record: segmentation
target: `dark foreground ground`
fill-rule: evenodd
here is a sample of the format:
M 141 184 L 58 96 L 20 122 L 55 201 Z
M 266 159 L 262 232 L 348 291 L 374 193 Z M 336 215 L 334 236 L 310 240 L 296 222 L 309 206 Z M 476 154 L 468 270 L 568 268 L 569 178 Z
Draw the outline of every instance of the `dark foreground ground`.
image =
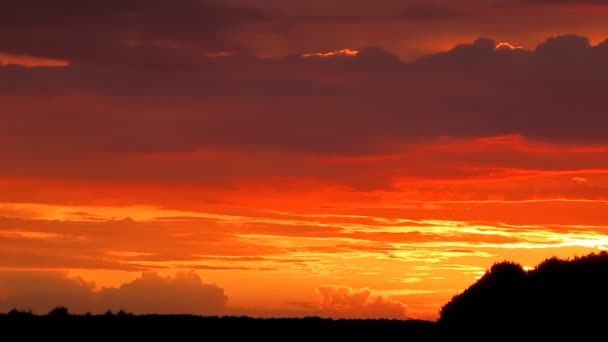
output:
M 337 320 L 316 318 L 284 319 L 257 319 L 245 317 L 204 317 L 185 315 L 146 315 L 142 316 L 126 315 L 57 315 L 37 316 L 20 313 L 0 315 L 0 330 L 3 336 L 11 337 L 5 341 L 35 341 L 39 340 L 54 341 L 156 341 L 323 341 L 327 340 L 348 341 L 487 341 L 541 340 L 603 341 L 608 335 L 608 321 L 592 322 L 588 326 L 539 320 L 538 325 L 522 324 L 490 324 L 486 321 L 472 322 L 454 327 L 440 322 L 412 320 Z
M 20 313 L 0 315 L 0 331 L 12 334 L 19 338 L 11 340 L 26 340 L 43 337 L 54 340 L 84 340 L 99 339 L 108 341 L 130 337 L 140 340 L 148 339 L 155 340 L 219 340 L 236 341 L 246 340 L 282 340 L 287 341 L 303 339 L 313 341 L 335 338 L 339 340 L 410 340 L 417 341 L 434 339 L 439 336 L 436 323 L 416 320 L 336 320 L 316 318 L 284 319 L 257 319 L 245 317 L 204 317 L 185 315 L 145 315 L 141 316 L 129 315 L 57 315 L 37 316 Z

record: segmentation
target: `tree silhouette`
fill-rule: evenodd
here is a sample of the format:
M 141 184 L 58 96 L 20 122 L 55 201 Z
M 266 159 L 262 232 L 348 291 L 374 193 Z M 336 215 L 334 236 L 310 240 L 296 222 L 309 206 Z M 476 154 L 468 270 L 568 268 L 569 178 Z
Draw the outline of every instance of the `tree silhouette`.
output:
M 553 257 L 545 260 L 530 271 L 524 271 L 520 264 L 509 262 L 502 262 L 493 265 L 489 271 L 475 283 L 460 294 L 456 295 L 442 307 L 439 323 L 452 331 L 466 332 L 470 334 L 480 327 L 509 334 L 526 330 L 534 331 L 545 336 L 553 335 L 558 336 L 566 332 L 589 333 L 599 330 L 608 320 L 605 308 L 608 304 L 608 253 L 602 252 L 568 260 L 564 260 Z
M 68 317 L 69 315 L 69 311 L 66 307 L 60 306 L 61 307 L 57 307 L 51 310 L 48 314 L 49 317 L 59 318 Z

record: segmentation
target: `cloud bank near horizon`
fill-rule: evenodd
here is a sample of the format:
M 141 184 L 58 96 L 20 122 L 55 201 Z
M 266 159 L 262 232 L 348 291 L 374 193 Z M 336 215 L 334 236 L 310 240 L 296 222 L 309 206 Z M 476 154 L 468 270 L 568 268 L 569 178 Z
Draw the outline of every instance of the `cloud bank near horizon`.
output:
M 223 289 L 213 284 L 205 284 L 196 273 L 178 272 L 173 276 L 163 277 L 153 272 L 142 273 L 140 277 L 117 288 L 103 288 L 95 291 L 93 283 L 89 283 L 80 278 L 69 278 L 59 272 L 23 271 L 1 271 L 0 276 L 0 285 L 3 293 L 0 299 L 0 312 L 7 312 L 12 309 L 29 310 L 37 314 L 44 314 L 57 307 L 64 306 L 74 313 L 82 314 L 88 312 L 98 314 L 108 311 L 117 312 L 121 310 L 137 314 L 194 314 L 206 316 L 223 315 L 228 298 Z

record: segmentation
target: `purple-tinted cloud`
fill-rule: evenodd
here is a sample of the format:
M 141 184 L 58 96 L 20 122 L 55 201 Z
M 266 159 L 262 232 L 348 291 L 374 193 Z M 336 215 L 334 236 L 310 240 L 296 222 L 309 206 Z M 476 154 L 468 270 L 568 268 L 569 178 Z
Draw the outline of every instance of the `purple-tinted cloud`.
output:
M 0 281 L 4 294 L 0 301 L 0 311 L 5 312 L 14 308 L 22 310 L 31 310 L 36 313 L 42 314 L 58 306 L 67 306 L 72 312 L 79 313 L 89 312 L 102 313 L 109 309 L 114 311 L 123 310 L 134 313 L 177 314 L 183 313 L 205 315 L 222 315 L 227 299 L 222 288 L 212 284 L 204 284 L 199 276 L 193 273 L 177 273 L 172 277 L 162 277 L 154 273 L 143 273 L 140 277 L 117 288 L 103 288 L 99 291 L 95 291 L 92 284 L 79 279 L 68 278 L 59 273 L 26 271 L 2 271 L 0 275 Z

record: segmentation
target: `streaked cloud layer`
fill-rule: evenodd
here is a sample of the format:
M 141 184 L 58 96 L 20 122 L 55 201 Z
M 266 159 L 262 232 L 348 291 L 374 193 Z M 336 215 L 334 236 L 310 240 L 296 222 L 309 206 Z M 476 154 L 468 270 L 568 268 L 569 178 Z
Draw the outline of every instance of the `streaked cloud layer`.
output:
M 493 262 L 508 259 L 531 265 L 551 255 L 570 256 L 608 248 L 608 147 L 604 84 L 608 81 L 608 44 L 601 24 L 608 15 L 608 6 L 598 1 L 379 1 L 268 1 L 253 6 L 249 1 L 179 1 L 169 6 L 164 2 L 109 1 L 92 6 L 62 0 L 51 6 L 34 0 L 5 4 L 0 12 L 0 241 L 0 307 L 23 305 L 41 311 L 71 291 L 75 310 L 89 311 L 126 308 L 138 312 L 159 310 L 128 299 L 136 288 L 158 299 L 164 293 L 195 291 L 207 305 L 167 307 L 168 312 L 189 311 L 206 314 L 246 314 L 262 316 L 409 317 L 434 318 L 445 301 L 479 277 Z M 49 293 L 15 289 L 32 280 L 49 283 Z

